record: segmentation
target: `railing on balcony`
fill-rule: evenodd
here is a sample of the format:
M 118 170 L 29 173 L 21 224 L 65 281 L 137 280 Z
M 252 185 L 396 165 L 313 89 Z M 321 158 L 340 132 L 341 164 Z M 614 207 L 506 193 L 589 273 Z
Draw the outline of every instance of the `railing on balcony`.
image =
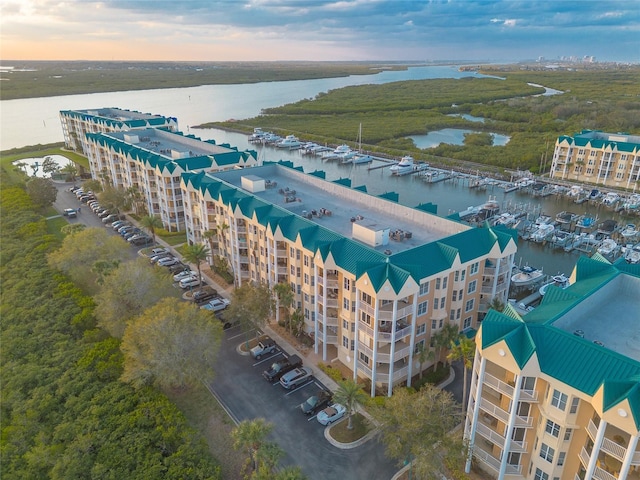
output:
M 483 397 L 480 403 L 480 408 L 485 411 L 492 415 L 499 420 L 508 425 L 509 419 L 509 413 L 498 406 L 492 403 L 487 399 Z M 533 424 L 533 418 L 516 415 L 515 424 L 516 427 L 530 428 Z
M 476 428 L 477 433 L 478 433 L 503 449 L 505 441 L 505 437 L 501 435 L 497 432 L 482 423 L 478 422 Z
M 587 468 L 589 464 L 590 456 L 584 447 L 583 446 L 579 454 L 579 458 L 582 464 L 585 469 Z
M 325 324 L 330 327 L 337 327 L 338 325 L 338 318 L 336 317 L 331 317 L 327 316 L 323 318 L 321 314 L 318 319 L 321 323 Z
M 328 277 L 327 280 L 327 288 L 333 289 L 337 289 L 339 286 L 338 280 L 333 278 Z
M 617 477 L 609 473 L 603 469 L 599 467 L 596 466 L 594 471 L 593 476 L 594 479 L 603 480 L 618 480 Z
M 514 387 L 490 374 L 485 372 L 484 379 L 484 384 L 489 386 L 495 390 L 499 392 L 507 395 L 513 399 Z
M 500 460 L 494 457 L 487 452 L 478 448 L 474 448 L 474 456 L 485 464 L 497 473 L 499 472 L 500 468 Z
M 380 320 L 391 321 L 393 320 L 393 312 L 391 304 L 387 304 L 379 309 L 378 313 L 378 317 Z M 400 319 L 406 317 L 412 313 L 413 309 L 412 305 L 408 305 L 397 309 L 397 319 Z
M 631 462 L 632 465 L 640 465 L 640 452 L 636 451 L 633 456 Z

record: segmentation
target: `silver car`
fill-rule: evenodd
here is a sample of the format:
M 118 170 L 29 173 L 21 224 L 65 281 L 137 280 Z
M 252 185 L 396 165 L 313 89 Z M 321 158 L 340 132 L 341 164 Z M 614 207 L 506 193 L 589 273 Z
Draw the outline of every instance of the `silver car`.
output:
M 302 384 L 308 381 L 311 377 L 313 373 L 311 369 L 307 367 L 301 367 L 293 370 L 283 375 L 280 379 L 280 384 L 286 389 L 293 389 Z

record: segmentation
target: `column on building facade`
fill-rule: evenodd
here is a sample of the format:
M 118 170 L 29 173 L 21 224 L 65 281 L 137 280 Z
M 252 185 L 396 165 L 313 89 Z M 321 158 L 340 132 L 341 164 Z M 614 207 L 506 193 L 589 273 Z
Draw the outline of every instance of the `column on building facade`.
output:
M 373 323 L 374 331 L 373 347 L 372 352 L 373 353 L 371 361 L 372 361 L 371 370 L 371 396 L 374 398 L 375 394 L 377 371 L 378 340 L 379 336 L 379 303 L 376 295 L 375 299 Z
M 517 413 L 517 407 L 519 400 L 521 389 L 521 384 L 523 377 L 520 375 L 515 375 L 515 384 L 507 428 L 505 432 L 505 442 L 503 446 L 503 450 L 498 477 L 500 479 L 504 478 L 508 461 L 508 456 L 511 444 Z M 478 400 L 475 401 L 479 404 Z
M 266 248 L 267 260 L 265 264 L 267 271 L 267 281 L 270 288 L 273 288 L 277 283 L 277 272 L 273 268 L 277 261 L 276 257 L 276 253 L 272 247 L 271 239 L 265 234 Z M 271 262 L 272 256 L 273 258 L 273 262 Z
M 323 286 L 323 312 L 322 316 L 323 326 L 322 339 L 323 343 L 322 348 L 322 355 L 323 361 L 327 361 L 327 318 L 326 314 L 327 310 L 327 301 L 328 297 L 327 288 L 328 283 L 327 274 L 327 270 L 326 265 L 323 269 L 323 274 L 322 278 Z
M 398 304 L 398 300 L 394 298 L 393 302 L 392 317 L 392 330 L 391 334 L 390 355 L 389 368 L 388 389 L 387 396 L 391 396 L 393 391 L 393 387 L 394 363 L 395 349 L 396 331 L 398 319 L 397 310 Z
M 354 345 L 353 362 L 353 380 L 357 382 L 357 374 L 359 358 L 358 353 L 359 338 L 360 306 L 360 293 L 359 289 L 355 285 L 355 280 L 354 282 L 354 286 L 356 298 L 355 319 Z
M 239 288 L 242 284 L 240 265 L 239 252 L 237 234 L 237 225 L 236 220 L 234 216 L 229 216 L 228 220 L 229 230 L 230 250 L 231 260 L 230 262 L 234 271 L 234 277 L 237 283 L 237 285 Z
M 634 178 L 634 173 L 636 165 L 640 158 L 636 155 L 627 155 L 632 158 L 628 158 L 629 171 L 627 179 L 626 188 L 629 189 L 633 187 L 635 193 L 636 185 L 636 181 L 640 178 L 636 175 Z
M 408 364 L 408 368 L 407 387 L 410 387 L 412 378 L 413 370 L 413 361 L 415 346 L 415 339 L 417 327 L 417 313 L 418 297 L 419 295 L 417 291 L 413 296 L 412 309 L 412 320 L 411 324 L 410 345 Z M 424 348 L 428 348 L 426 344 Z
M 173 203 L 173 212 L 175 216 L 176 227 L 176 231 L 180 231 L 180 219 L 178 209 L 178 201 L 176 197 L 174 176 L 172 174 L 170 178 L 171 195 L 171 199 Z M 195 229 L 194 232 L 195 234 Z
M 272 278 L 273 285 L 279 283 L 278 260 L 278 254 L 277 243 L 275 238 L 270 238 L 266 237 L 267 239 L 267 246 L 268 250 L 271 249 L 272 256 L 267 257 L 270 259 L 273 258 L 271 265 L 272 275 L 269 277 Z
M 604 419 L 600 419 L 600 421 L 595 439 L 586 473 L 585 475 L 585 479 L 589 479 L 593 478 L 593 474 L 595 470 L 600 451 L 607 425 L 607 423 Z
M 465 466 L 465 472 L 470 473 L 472 461 L 474 446 L 476 431 L 480 408 L 482 388 L 486 366 L 486 358 L 480 354 L 477 348 L 474 359 L 472 379 L 470 390 L 470 401 L 471 399 L 471 394 L 475 388 L 473 415 L 471 421 L 465 421 L 465 426 L 464 437 L 468 444 L 468 453 Z M 468 416 L 468 405 L 464 413 Z M 480 362 L 479 371 L 478 370 L 478 362 Z
M 640 438 L 639 434 L 631 437 L 627 447 L 618 478 L 618 480 L 626 480 L 630 467 L 631 463 L 636 452 L 636 449 Z
M 316 262 L 314 260 L 313 267 L 313 292 L 315 297 L 314 308 L 314 353 L 318 354 L 319 331 L 318 326 L 318 321 L 319 315 L 318 310 L 318 267 Z

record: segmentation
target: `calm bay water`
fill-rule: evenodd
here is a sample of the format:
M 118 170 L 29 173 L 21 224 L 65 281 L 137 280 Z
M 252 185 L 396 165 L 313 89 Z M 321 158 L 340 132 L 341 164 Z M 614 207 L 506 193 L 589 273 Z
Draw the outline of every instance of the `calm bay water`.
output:
M 521 204 L 530 211 L 552 215 L 564 210 L 576 212 L 597 214 L 602 218 L 615 218 L 614 213 L 596 211 L 595 207 L 585 204 L 578 206 L 563 197 L 534 198 L 517 192 L 507 194 L 501 189 L 479 191 L 470 189 L 463 183 L 455 184 L 448 181 L 434 184 L 426 184 L 414 176 L 392 177 L 387 168 L 369 171 L 366 165 L 343 165 L 311 156 L 303 156 L 297 151 L 287 152 L 269 147 L 258 147 L 248 142 L 246 135 L 214 129 L 193 129 L 194 125 L 233 118 L 241 119 L 256 116 L 264 109 L 314 97 L 319 93 L 351 85 L 379 84 L 397 81 L 436 78 L 459 78 L 467 76 L 481 76 L 473 72 L 461 72 L 454 66 L 413 67 L 406 71 L 386 72 L 374 75 L 312 80 L 235 85 L 218 85 L 184 88 L 102 93 L 4 101 L 0 102 L 0 150 L 18 147 L 64 141 L 58 115 L 60 110 L 117 107 L 178 118 L 181 129 L 186 133 L 192 133 L 204 140 L 214 139 L 219 143 L 229 143 L 241 149 L 259 148 L 259 158 L 263 160 L 291 160 L 296 165 L 302 165 L 307 172 L 318 169 L 327 171 L 327 180 L 350 177 L 353 186 L 366 185 L 369 193 L 375 195 L 392 191 L 400 193 L 400 203 L 411 206 L 430 201 L 438 205 L 438 214 L 445 215 L 484 203 L 490 195 L 495 195 L 504 208 L 509 202 Z M 541 267 L 549 274 L 570 273 L 578 257 L 576 253 L 566 253 L 526 242 L 520 242 L 517 261 Z

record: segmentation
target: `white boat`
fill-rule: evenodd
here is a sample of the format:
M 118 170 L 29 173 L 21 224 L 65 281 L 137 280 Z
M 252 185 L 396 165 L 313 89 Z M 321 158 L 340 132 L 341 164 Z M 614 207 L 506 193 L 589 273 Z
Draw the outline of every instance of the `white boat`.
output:
M 504 212 L 495 217 L 494 224 L 495 225 L 503 225 L 509 227 L 515 224 L 517 220 L 517 218 L 514 214 L 506 212 Z
M 563 289 L 565 289 L 570 286 L 569 279 L 564 274 L 560 274 L 552 277 L 552 281 L 542 286 L 539 290 L 540 295 L 544 296 L 549 286 L 553 285 Z
M 551 224 L 542 224 L 531 234 L 530 238 L 532 241 L 540 243 L 550 238 L 553 234 L 555 230 L 555 226 Z
M 339 154 L 338 153 L 338 158 L 342 164 L 352 163 L 353 160 L 357 153 L 358 152 L 352 151 L 354 150 L 349 150 L 349 151 Z
M 627 224 L 622 230 L 621 232 L 620 232 L 623 237 L 627 238 L 631 238 L 637 236 L 639 232 L 634 224 Z
M 360 164 L 369 163 L 373 161 L 373 157 L 371 155 L 363 154 L 358 154 L 353 157 L 352 162 L 354 164 Z
M 400 162 L 391 166 L 390 169 L 392 175 L 400 176 L 405 175 L 425 169 L 429 167 L 429 164 L 423 163 L 415 164 L 413 157 L 408 155 L 401 158 Z
M 602 204 L 608 206 L 612 206 L 616 204 L 620 199 L 620 195 L 614 192 L 609 192 L 604 196 L 602 200 Z
M 524 266 L 519 269 L 520 271 L 511 276 L 511 281 L 514 287 L 531 285 L 541 280 L 544 274 L 543 274 L 542 270 L 529 266 Z
M 570 188 L 570 189 L 567 194 L 570 197 L 579 197 L 583 195 L 584 191 L 584 189 L 580 186 L 575 185 Z
M 295 149 L 300 148 L 302 144 L 296 136 L 292 135 L 287 135 L 286 137 L 276 144 L 277 148 L 286 149 Z
M 636 244 L 632 247 L 627 249 L 624 256 L 625 260 L 629 263 L 636 264 L 640 263 L 640 243 Z
M 255 128 L 254 129 L 253 133 L 249 138 L 249 142 L 257 142 L 262 141 L 266 133 L 261 128 L 257 127 Z
M 536 220 L 535 221 L 535 225 L 538 226 L 549 224 L 551 224 L 553 221 L 552 217 L 548 215 L 543 214 L 539 216 L 538 216 Z
M 617 242 L 610 238 L 608 238 L 603 240 L 597 250 L 601 255 L 606 256 L 613 254 L 617 250 L 618 246 Z
M 623 209 L 628 210 L 635 210 L 639 208 L 640 208 L 640 194 L 632 194 L 623 204 Z
M 334 154 L 339 156 L 340 155 L 347 153 L 351 151 L 351 148 L 346 144 L 342 144 L 335 148 L 333 152 Z

